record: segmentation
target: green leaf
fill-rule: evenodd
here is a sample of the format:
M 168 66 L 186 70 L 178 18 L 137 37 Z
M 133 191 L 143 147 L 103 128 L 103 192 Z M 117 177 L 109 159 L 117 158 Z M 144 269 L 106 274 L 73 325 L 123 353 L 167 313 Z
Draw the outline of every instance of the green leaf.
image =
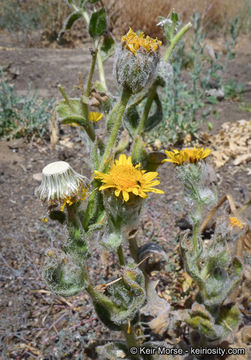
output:
M 84 126 L 83 127 L 87 126 L 87 123 L 85 118 L 81 116 L 75 115 L 71 115 L 71 116 L 63 118 L 61 121 L 61 124 L 68 125 L 76 124 L 80 126 Z
M 104 235 L 101 242 L 104 247 L 109 251 L 113 251 L 117 249 L 122 243 L 123 242 L 123 238 L 120 232 L 113 232 L 108 235 Z
M 104 39 L 102 44 L 100 48 L 100 50 L 101 58 L 103 62 L 107 60 L 108 58 L 114 54 L 115 48 L 115 42 L 112 36 L 112 35 L 109 34 L 108 36 L 104 36 Z
M 89 3 L 95 3 L 101 0 L 88 0 Z
M 73 27 L 74 22 L 78 20 L 82 16 L 80 12 L 78 11 L 76 12 L 74 12 L 69 15 L 66 20 L 64 24 L 64 29 L 67 30 L 71 29 L 72 25 Z
M 85 289 L 88 284 L 87 276 L 84 267 L 81 267 L 73 263 L 73 260 L 69 257 L 65 257 L 61 263 L 59 263 L 55 266 L 51 266 L 47 267 L 44 271 L 44 277 L 48 285 L 52 291 L 59 295 L 65 296 L 72 296 L 77 294 Z
M 132 155 L 132 160 L 133 164 L 136 164 L 141 163 L 143 168 L 145 168 L 147 161 L 147 153 L 145 149 L 145 145 L 142 138 L 140 136 L 136 136 L 135 141 L 134 139 L 134 144 L 133 148 L 134 148 Z
M 210 132 L 213 128 L 213 126 L 212 122 L 208 121 L 207 126 L 208 124 L 208 129 Z
M 100 36 L 104 34 L 107 28 L 107 22 L 106 13 L 104 7 L 102 7 L 97 11 L 92 13 L 89 25 L 89 33 L 91 37 L 95 38 Z
M 145 131 L 149 131 L 159 124 L 162 121 L 163 117 L 162 105 L 160 100 L 158 94 L 156 93 L 154 100 L 156 107 L 155 113 L 147 118 L 145 126 Z
M 222 333 L 222 330 L 221 326 L 215 324 L 214 320 L 211 314 L 206 310 L 205 306 L 197 303 L 194 303 L 191 310 L 188 314 L 188 316 L 185 320 L 186 323 L 194 329 L 195 329 L 205 336 L 209 339 L 211 340 L 215 340 L 221 337 Z
M 66 19 L 60 32 L 59 33 L 58 37 L 59 39 L 64 35 L 65 31 L 71 29 L 71 28 L 75 22 L 76 21 L 82 16 L 81 12 L 77 11 L 75 11 L 71 13 Z
M 91 230 L 90 229 L 90 225 L 97 224 L 97 223 L 102 215 L 104 210 L 102 193 L 99 191 L 93 191 L 89 198 L 89 201 L 87 206 L 86 213 L 84 221 L 84 229 L 87 231 Z M 93 187 L 98 187 L 100 183 L 96 180 L 93 183 Z
M 106 296 L 113 302 L 115 308 L 108 307 L 100 298 L 100 301 L 94 301 L 94 306 L 97 313 L 102 322 L 110 329 L 115 330 L 120 330 L 122 325 L 128 324 L 128 320 L 131 320 L 131 324 L 138 320 L 138 311 L 142 306 L 146 299 L 145 286 L 145 280 L 143 274 L 140 269 L 136 268 L 133 269 L 126 266 L 123 270 L 122 276 L 120 280 L 108 286 L 104 294 Z
M 173 12 L 171 15 L 171 19 L 174 24 L 175 22 L 175 26 L 178 21 L 179 21 L 178 14 L 178 13 Z
M 50 211 L 49 216 L 51 220 L 55 220 L 60 222 L 62 224 L 64 223 L 66 219 L 66 215 L 62 211 L 58 210 L 53 210 L 55 211 Z
M 69 101 L 63 100 L 57 103 L 56 108 L 56 110 L 60 118 L 61 123 L 71 125 L 69 124 L 75 123 L 80 126 L 84 127 L 88 126 L 88 122 L 85 117 L 84 115 L 83 108 L 83 102 L 79 99 L 69 99 Z
M 218 101 L 216 97 L 212 96 L 208 96 L 210 97 L 207 97 L 207 102 L 211 104 L 218 104 L 219 101 Z
M 56 106 L 56 110 L 58 114 L 61 119 L 72 116 L 73 115 L 84 116 L 83 110 L 82 107 L 82 103 L 80 99 L 69 99 L 69 102 L 65 101 L 67 100 L 62 100 L 58 102 Z
M 140 119 L 139 114 L 135 105 L 134 104 L 130 106 L 126 109 L 123 119 L 123 122 L 124 126 L 128 131 L 131 136 L 134 137 L 135 134 L 139 124 Z
M 238 308 L 237 305 L 231 305 L 233 306 L 228 307 L 230 306 L 221 307 L 220 309 L 220 313 L 216 323 L 222 326 L 224 330 L 224 335 L 226 335 L 233 331 L 237 326 L 239 324 L 240 318 L 240 313 Z

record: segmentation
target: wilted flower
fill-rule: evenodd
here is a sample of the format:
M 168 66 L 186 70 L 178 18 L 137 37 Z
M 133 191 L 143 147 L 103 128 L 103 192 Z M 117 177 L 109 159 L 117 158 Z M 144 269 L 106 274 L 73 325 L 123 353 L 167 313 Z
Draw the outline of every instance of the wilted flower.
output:
M 197 163 L 201 160 L 205 158 L 209 155 L 211 151 L 210 149 L 198 148 L 195 147 L 191 149 L 186 149 L 178 151 L 179 150 L 174 149 L 171 151 L 165 151 L 166 155 L 170 158 L 169 159 L 165 159 L 161 162 L 171 162 L 175 164 L 176 165 L 182 165 L 185 163 Z
M 150 84 L 153 79 L 156 72 L 157 65 L 160 59 L 159 50 L 162 42 L 157 39 L 153 39 L 148 36 L 146 36 L 142 32 L 138 35 L 130 29 L 126 35 L 121 38 L 121 46 L 117 52 L 115 59 L 115 72 L 118 83 L 129 90 L 133 93 L 137 93 Z
M 231 227 L 237 227 L 241 229 L 243 228 L 243 225 L 241 221 L 236 217 L 229 217 L 229 219 Z
M 161 183 L 157 180 L 153 180 L 158 176 L 158 172 L 148 172 L 140 169 L 140 164 L 133 166 L 131 159 L 131 157 L 126 158 L 125 154 L 121 154 L 118 160 L 115 160 L 115 164 L 113 164 L 108 174 L 103 173 L 95 170 L 96 179 L 100 179 L 104 184 L 98 190 L 104 190 L 110 188 L 115 188 L 114 194 L 118 197 L 122 191 L 123 200 L 127 202 L 129 199 L 129 194 L 130 192 L 137 196 L 139 196 L 142 198 L 147 198 L 147 192 L 151 192 L 163 194 L 163 191 L 153 187 Z
M 63 202 L 61 210 L 63 211 L 65 204 L 71 205 L 78 200 L 81 199 L 83 200 L 86 196 L 87 190 L 85 187 L 88 179 L 74 171 L 72 168 L 67 162 L 62 161 L 58 161 L 49 164 L 43 168 L 42 175 L 42 182 L 40 186 L 36 189 L 36 195 L 43 201 L 48 201 L 49 203 L 53 203 L 59 201 Z

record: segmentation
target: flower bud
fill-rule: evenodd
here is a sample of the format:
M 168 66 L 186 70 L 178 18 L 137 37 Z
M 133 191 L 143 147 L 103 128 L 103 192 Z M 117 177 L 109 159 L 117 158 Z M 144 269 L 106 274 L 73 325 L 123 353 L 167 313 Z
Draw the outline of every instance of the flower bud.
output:
M 153 39 L 148 36 L 146 37 L 142 32 L 138 35 L 130 29 L 126 35 L 121 38 L 122 45 L 118 49 L 115 57 L 114 68 L 116 77 L 118 84 L 135 94 L 141 91 L 144 87 L 149 86 L 154 78 L 159 60 L 160 59 L 159 50 L 162 42 L 157 39 Z

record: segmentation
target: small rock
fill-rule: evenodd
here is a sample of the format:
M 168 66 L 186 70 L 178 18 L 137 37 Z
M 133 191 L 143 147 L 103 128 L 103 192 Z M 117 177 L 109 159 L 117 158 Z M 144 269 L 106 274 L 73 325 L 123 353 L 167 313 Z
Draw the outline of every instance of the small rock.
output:
M 161 144 L 162 145 L 160 140 L 158 139 L 156 139 L 154 143 L 154 147 L 158 150 L 162 149 L 161 148 Z
M 211 90 L 206 90 L 205 94 L 209 97 L 210 96 L 214 97 L 218 100 L 220 101 L 224 99 L 225 95 L 224 90 L 222 89 L 209 89 Z
M 42 180 L 42 173 L 36 173 L 34 174 L 33 175 L 33 179 L 39 182 L 43 181 Z

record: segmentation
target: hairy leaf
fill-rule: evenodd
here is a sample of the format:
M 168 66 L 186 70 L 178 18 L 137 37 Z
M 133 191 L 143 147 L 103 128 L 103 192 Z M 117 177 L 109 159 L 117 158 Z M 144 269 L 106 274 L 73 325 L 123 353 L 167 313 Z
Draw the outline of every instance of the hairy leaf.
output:
M 95 38 L 100 36 L 104 34 L 107 28 L 107 21 L 105 9 L 102 7 L 97 11 L 92 13 L 89 25 L 89 33 L 91 37 Z

